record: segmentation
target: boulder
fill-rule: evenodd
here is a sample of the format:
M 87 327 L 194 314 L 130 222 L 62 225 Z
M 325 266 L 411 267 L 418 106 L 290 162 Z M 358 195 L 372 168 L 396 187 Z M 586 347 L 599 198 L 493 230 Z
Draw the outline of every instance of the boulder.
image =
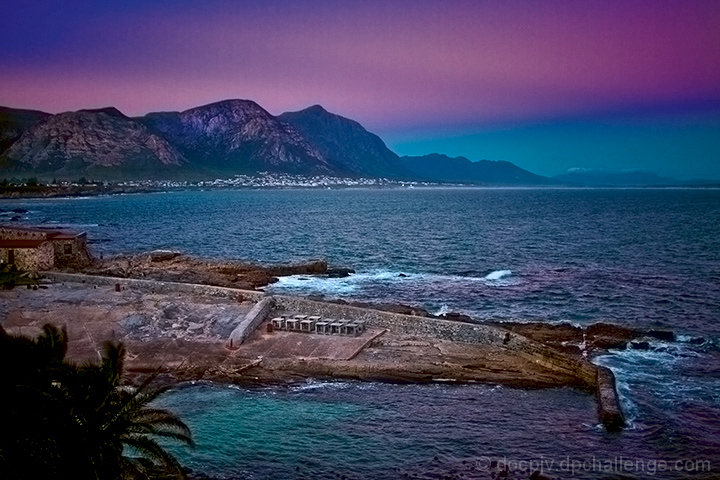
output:
M 642 332 L 638 330 L 613 324 L 603 323 L 597 323 L 586 327 L 586 339 L 588 346 L 594 349 L 618 349 L 622 350 L 626 349 L 628 342 L 642 336 Z
M 446 320 L 462 322 L 472 323 L 472 318 L 467 315 L 455 312 L 449 312 L 439 316 L 441 318 Z
M 355 274 L 355 270 L 348 268 L 343 268 L 337 267 L 335 268 L 327 268 L 326 274 L 328 278 L 343 278 L 347 277 L 351 274 Z
M 251 285 L 253 289 L 258 287 L 265 286 L 271 283 L 277 282 L 277 278 L 270 273 L 271 272 L 257 270 L 249 272 L 240 277 L 242 282 Z
M 310 275 L 315 274 L 325 274 L 328 269 L 328 263 L 324 260 L 312 260 L 307 262 L 298 264 L 273 266 L 266 269 L 273 275 L 278 276 L 301 275 L 306 274 Z
M 164 250 L 154 250 L 149 253 L 149 257 L 151 262 L 162 262 L 171 260 L 181 255 L 181 252 L 176 251 Z
M 558 346 L 568 343 L 580 343 L 583 339 L 583 331 L 581 327 L 575 326 L 568 323 L 556 324 L 552 324 L 541 322 L 492 322 L 491 325 L 506 329 L 524 336 L 533 340 Z
M 666 330 L 661 330 L 651 329 L 646 332 L 646 335 L 656 339 L 671 342 L 676 340 L 674 332 Z

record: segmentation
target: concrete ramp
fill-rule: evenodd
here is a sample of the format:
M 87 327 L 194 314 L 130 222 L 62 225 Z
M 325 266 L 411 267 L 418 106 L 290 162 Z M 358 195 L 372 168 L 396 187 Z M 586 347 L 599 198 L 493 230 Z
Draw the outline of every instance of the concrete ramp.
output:
M 231 348 L 236 348 L 242 344 L 255 330 L 265 319 L 273 308 L 275 302 L 273 297 L 266 297 L 257 303 L 240 322 L 231 333 L 228 339 L 228 346 Z

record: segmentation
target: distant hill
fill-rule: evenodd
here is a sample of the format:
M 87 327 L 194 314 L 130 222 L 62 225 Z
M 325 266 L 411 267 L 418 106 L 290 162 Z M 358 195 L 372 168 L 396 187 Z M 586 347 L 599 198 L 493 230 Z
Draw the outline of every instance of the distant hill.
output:
M 676 180 L 669 178 L 659 176 L 653 173 L 639 170 L 635 171 L 617 172 L 601 170 L 587 169 L 572 169 L 566 173 L 552 177 L 556 182 L 582 186 L 650 186 L 673 185 L 680 184 Z
M 407 156 L 401 157 L 403 165 L 416 176 L 437 181 L 470 184 L 541 185 L 553 183 L 548 178 L 534 174 L 509 162 L 484 160 L 473 162 L 464 157 L 450 157 L 446 155 L 434 153 L 422 156 Z

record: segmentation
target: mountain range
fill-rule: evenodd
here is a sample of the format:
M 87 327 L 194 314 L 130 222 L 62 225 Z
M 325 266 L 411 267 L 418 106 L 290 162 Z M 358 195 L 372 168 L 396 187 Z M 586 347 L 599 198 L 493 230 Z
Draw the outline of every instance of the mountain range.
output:
M 463 157 L 453 158 L 437 154 L 418 157 L 400 157 L 389 149 L 382 140 L 355 121 L 329 112 L 319 105 L 274 116 L 251 100 L 226 100 L 178 112 L 154 112 L 141 117 L 129 117 L 112 107 L 56 114 L 0 107 L 0 177 L 7 177 L 74 180 L 82 176 L 102 180 L 145 179 L 198 179 L 266 172 L 306 175 L 322 175 L 472 183 L 507 184 L 547 184 L 548 179 L 528 172 L 510 163 L 485 161 L 473 163 Z
M 154 112 L 141 117 L 129 117 L 113 107 L 52 114 L 38 111 L 0 107 L 0 178 L 27 178 L 73 180 L 83 177 L 99 180 L 197 180 L 263 172 L 344 177 L 358 177 L 489 185 L 609 185 L 670 184 L 672 180 L 636 172 L 621 174 L 593 171 L 576 171 L 550 178 L 537 175 L 506 161 L 471 161 L 464 157 L 451 157 L 440 154 L 400 157 L 389 149 L 380 137 L 368 131 L 358 122 L 329 112 L 319 105 L 274 116 L 251 100 L 226 100 L 177 112 Z

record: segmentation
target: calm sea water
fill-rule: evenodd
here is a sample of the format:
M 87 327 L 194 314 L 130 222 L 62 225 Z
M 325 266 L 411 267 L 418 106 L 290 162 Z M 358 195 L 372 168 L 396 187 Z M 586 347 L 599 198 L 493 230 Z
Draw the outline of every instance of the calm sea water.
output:
M 277 262 L 324 257 L 337 266 L 353 267 L 358 273 L 345 279 L 322 279 L 303 276 L 283 278 L 269 291 L 416 304 L 435 312 L 460 311 L 479 319 L 588 323 L 606 321 L 627 325 L 671 329 L 679 334 L 678 342 L 654 342 L 650 351 L 613 352 L 595 360 L 615 370 L 630 427 L 620 435 L 609 435 L 596 425 L 593 397 L 569 390 L 524 391 L 487 386 L 398 386 L 379 384 L 337 383 L 253 390 L 204 385 L 178 389 L 163 400 L 186 417 L 198 436 L 198 449 L 179 452 L 190 467 L 225 478 L 396 478 L 405 474 L 436 478 L 443 473 L 486 478 L 483 461 L 508 461 L 511 467 L 539 467 L 542 459 L 554 465 L 550 473 L 565 478 L 608 478 L 608 469 L 635 478 L 716 478 L 720 474 L 720 190 L 370 189 L 366 190 L 258 190 L 183 192 L 69 199 L 0 201 L 0 209 L 26 208 L 22 222 L 56 224 L 87 230 L 94 250 L 103 255 L 170 247 L 203 256 Z M 636 462 L 624 471 L 616 462 L 621 455 Z M 705 469 L 704 459 L 712 463 L 713 473 L 694 471 Z

